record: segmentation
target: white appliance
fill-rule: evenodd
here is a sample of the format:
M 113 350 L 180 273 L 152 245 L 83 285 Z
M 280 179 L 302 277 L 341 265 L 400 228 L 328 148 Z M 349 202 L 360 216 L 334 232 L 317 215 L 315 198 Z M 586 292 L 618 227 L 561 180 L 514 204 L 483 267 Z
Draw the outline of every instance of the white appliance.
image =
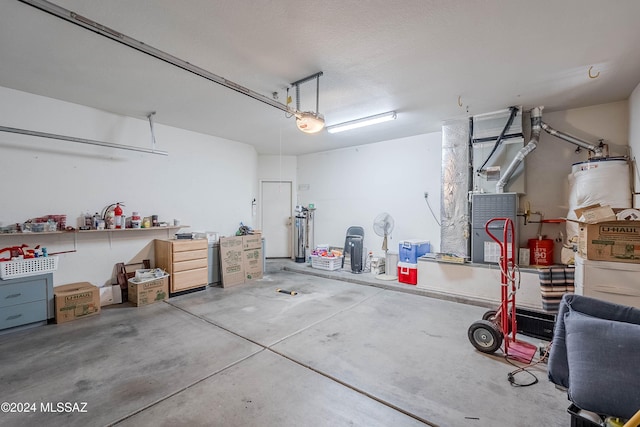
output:
M 575 258 L 575 293 L 581 295 L 624 305 L 640 308 L 640 264 L 588 260 L 576 255 Z

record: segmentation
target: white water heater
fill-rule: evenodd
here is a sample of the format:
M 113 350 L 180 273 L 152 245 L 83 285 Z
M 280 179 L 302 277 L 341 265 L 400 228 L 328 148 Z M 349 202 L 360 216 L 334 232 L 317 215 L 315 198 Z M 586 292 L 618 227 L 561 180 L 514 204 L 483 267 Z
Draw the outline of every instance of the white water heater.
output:
M 630 169 L 628 160 L 624 157 L 609 157 L 611 158 L 595 159 L 573 164 L 571 173 L 568 177 L 569 185 L 569 211 L 567 215 L 567 219 L 577 219 L 574 210 L 596 204 L 608 205 L 614 208 L 630 208 L 632 203 L 630 177 Z M 567 220 L 567 235 L 569 240 L 578 235 L 579 229 L 576 223 Z

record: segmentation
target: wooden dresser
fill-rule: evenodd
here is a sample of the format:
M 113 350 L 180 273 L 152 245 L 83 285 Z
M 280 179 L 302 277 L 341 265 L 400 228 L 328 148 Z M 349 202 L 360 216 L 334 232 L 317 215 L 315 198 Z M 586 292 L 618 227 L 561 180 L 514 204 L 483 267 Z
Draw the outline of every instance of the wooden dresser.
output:
M 169 291 L 170 295 L 189 290 L 204 287 L 208 284 L 208 244 L 206 239 L 191 240 L 183 239 L 177 239 L 165 240 L 155 239 L 155 267 L 164 269 L 170 274 L 169 281 Z

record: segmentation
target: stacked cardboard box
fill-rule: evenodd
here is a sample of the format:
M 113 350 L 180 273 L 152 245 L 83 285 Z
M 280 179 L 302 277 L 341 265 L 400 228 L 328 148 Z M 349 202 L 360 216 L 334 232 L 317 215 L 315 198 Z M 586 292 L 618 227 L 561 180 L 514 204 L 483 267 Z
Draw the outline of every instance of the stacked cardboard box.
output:
M 262 237 L 260 233 L 256 234 L 243 236 L 243 265 L 245 277 L 245 281 L 263 278 L 263 270 Z
M 585 259 L 591 260 L 633 263 L 640 263 L 640 221 L 616 220 L 616 212 L 620 209 L 612 209 L 607 206 L 596 206 L 577 210 L 576 215 L 583 221 L 578 221 L 580 227 L 578 247 L 578 253 Z
M 128 299 L 134 306 L 141 306 L 151 304 L 157 302 L 166 300 L 169 292 L 169 275 L 167 274 L 160 277 L 157 277 L 141 279 L 135 277 L 128 280 Z
M 223 287 L 230 287 L 263 277 L 263 267 L 262 238 L 261 233 L 255 233 L 251 235 L 226 237 L 220 238 L 220 258 L 222 274 L 222 283 Z

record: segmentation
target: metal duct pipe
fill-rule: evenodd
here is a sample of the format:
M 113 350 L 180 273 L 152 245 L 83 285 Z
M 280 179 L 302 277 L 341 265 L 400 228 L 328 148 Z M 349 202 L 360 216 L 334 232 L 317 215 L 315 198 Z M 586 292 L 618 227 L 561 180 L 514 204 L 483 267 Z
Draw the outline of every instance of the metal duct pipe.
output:
M 595 153 L 596 156 L 602 156 L 603 150 L 601 146 L 597 146 L 573 136 L 563 132 L 554 129 L 546 123 L 542 122 L 541 123 L 542 128 L 549 134 L 564 140 L 578 146 L 579 147 L 584 148 Z
M 531 138 L 527 145 L 520 149 L 496 185 L 496 193 L 504 193 L 504 188 L 520 164 L 523 162 L 524 158 L 537 148 L 541 131 L 542 124 L 542 120 L 541 116 L 543 107 L 536 107 L 531 110 Z
M 469 146 L 470 135 L 469 131 L 470 125 L 468 120 L 463 119 L 446 122 L 442 126 L 442 166 L 441 171 L 442 175 L 441 210 L 441 243 L 440 252 L 455 254 L 462 257 L 469 257 L 470 251 L 469 241 L 471 233 L 470 228 L 470 215 L 468 193 L 471 180 L 469 176 L 473 170 L 469 157 L 470 153 Z

